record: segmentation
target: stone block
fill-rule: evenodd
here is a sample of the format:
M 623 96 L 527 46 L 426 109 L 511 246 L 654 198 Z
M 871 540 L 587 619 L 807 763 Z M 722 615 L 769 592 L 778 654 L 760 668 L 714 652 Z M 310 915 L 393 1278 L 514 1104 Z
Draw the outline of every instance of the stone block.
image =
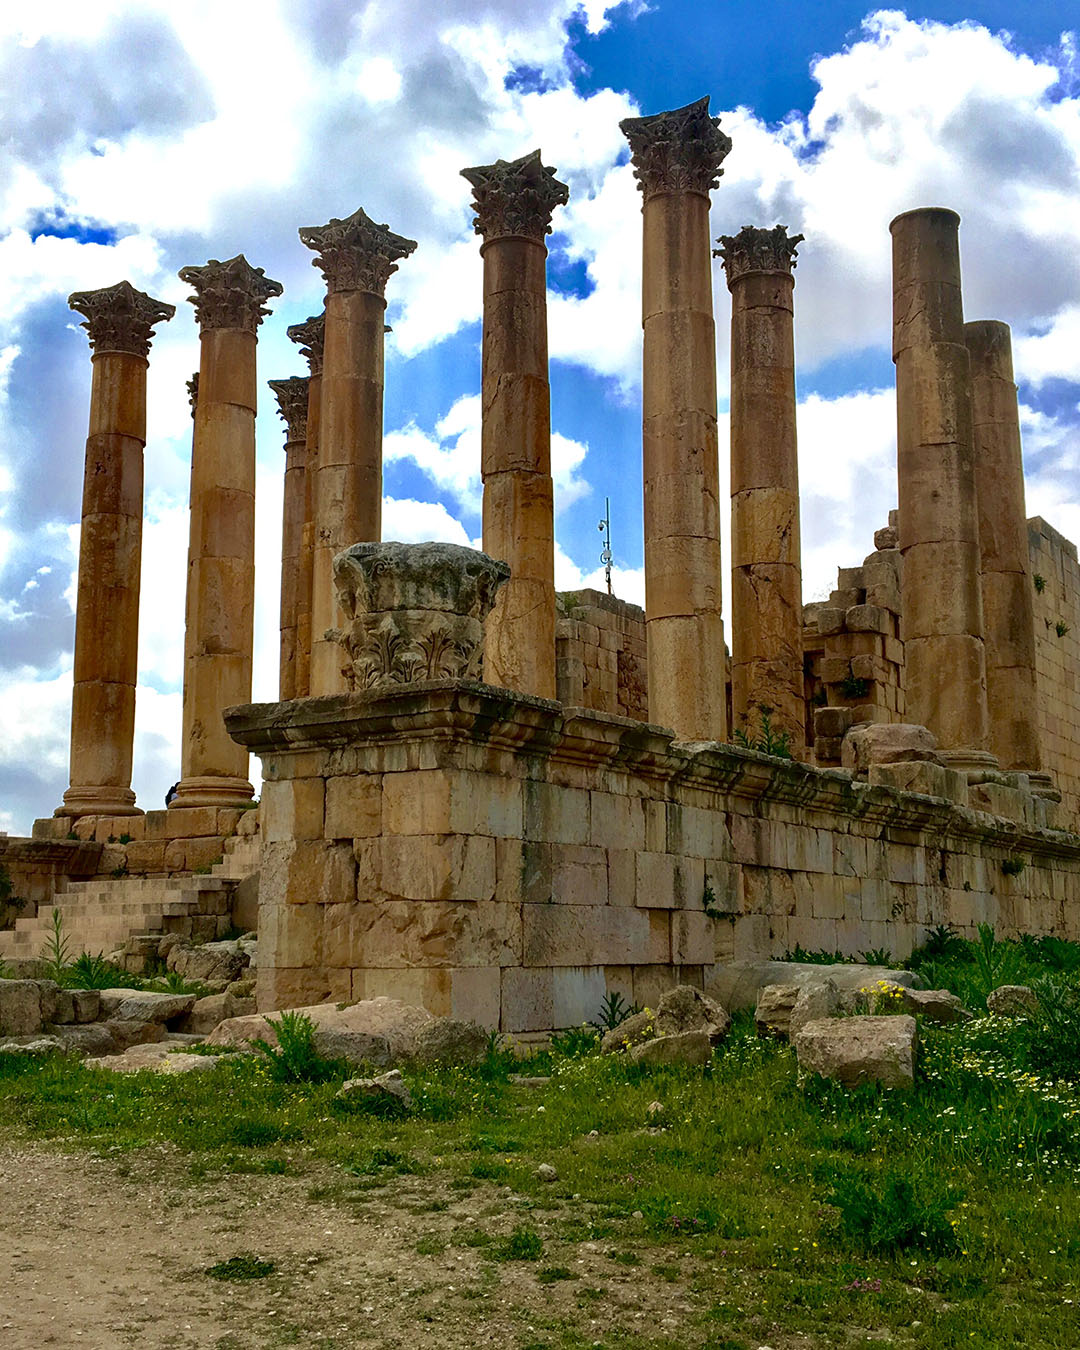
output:
M 683 982 L 679 968 L 668 961 L 654 964 L 637 966 L 634 970 L 633 1002 L 642 1008 L 655 1009 L 662 997 Z
M 474 834 L 521 838 L 523 826 L 523 800 L 521 780 L 490 774 L 441 769 L 420 772 L 385 774 L 383 780 L 383 829 L 389 834 L 413 835 L 434 834 Z
M 522 907 L 524 949 L 522 962 L 528 966 L 623 965 L 670 961 L 670 926 L 667 912 L 608 906 L 526 905 Z
M 612 849 L 607 853 L 608 879 L 608 903 L 612 905 L 624 905 L 633 906 L 636 902 L 636 872 L 637 853 L 633 850 Z
M 323 779 L 313 777 L 288 779 L 264 783 L 260 803 L 262 838 L 267 842 L 322 839 L 324 834 L 325 783 Z
M 699 910 L 677 910 L 671 914 L 671 946 L 673 963 L 711 965 L 716 959 L 716 947 L 715 930 L 718 922 Z
M 822 636 L 828 636 L 844 631 L 846 609 L 824 606 L 817 610 L 817 633 Z
M 256 987 L 256 1002 L 258 1011 L 262 1013 L 290 1008 L 303 1007 L 322 1002 L 330 998 L 331 988 L 326 972 L 321 966 L 279 967 L 260 964 L 257 974 Z
M 869 784 L 889 787 L 899 791 L 913 792 L 949 800 L 961 804 L 968 804 L 968 790 L 966 774 L 928 761 L 902 761 L 897 763 L 871 764 L 868 770 Z
M 584 790 L 526 779 L 523 784 L 524 802 L 524 835 L 525 839 L 556 843 L 585 844 L 590 843 L 590 793 Z
M 560 967 L 552 971 L 552 1027 L 559 1028 L 578 1026 L 592 1021 L 599 1015 L 606 993 L 606 985 L 603 969 L 595 967 Z
M 321 841 L 282 841 L 263 845 L 260 879 L 261 901 L 280 904 L 347 903 L 355 900 L 357 895 L 357 870 L 351 845 Z
M 550 899 L 558 903 L 577 905 L 599 905 L 608 903 L 608 861 L 605 849 L 575 845 L 553 844 L 550 848 Z M 536 899 L 532 894 L 527 894 L 525 899 Z
M 223 861 L 223 840 L 219 837 L 210 837 L 175 841 L 166 848 L 166 857 L 169 857 L 170 849 L 182 843 L 183 853 L 182 870 L 190 872 L 207 870 Z M 171 868 L 168 870 L 181 870 Z
M 666 853 L 639 852 L 636 861 L 636 902 L 639 907 L 651 909 L 663 909 L 701 907 L 704 889 L 704 864 L 702 858 L 688 858 Z
M 520 963 L 522 951 L 521 907 L 502 905 L 494 901 L 470 902 L 377 900 L 358 904 L 323 906 L 322 964 L 329 966 L 360 968 L 505 966 Z
M 162 840 L 135 842 L 127 846 L 128 872 L 134 875 L 163 872 L 165 868 L 166 841 Z
M 642 849 L 646 846 L 645 809 L 642 799 L 603 792 L 591 792 L 590 797 L 590 843 L 608 849 Z
M 324 827 L 326 838 L 332 840 L 373 838 L 382 832 L 382 777 L 378 775 L 358 774 L 326 779 Z
M 169 809 L 164 812 L 149 812 L 146 818 L 146 837 L 151 838 L 186 839 L 214 835 L 217 831 L 217 809 L 213 807 L 183 807 Z
M 374 882 L 376 895 L 411 900 L 463 900 L 476 901 L 492 899 L 495 892 L 495 840 L 487 836 L 451 835 L 384 836 L 368 846 L 376 867 Z M 359 899 L 375 898 L 362 891 L 366 882 L 365 867 L 361 864 L 358 876 Z
M 732 843 L 725 812 L 674 803 L 669 803 L 667 811 L 666 852 L 691 857 L 711 859 L 726 859 L 732 857 Z
M 507 1033 L 550 1030 L 554 1025 L 554 970 L 550 968 L 517 968 L 503 969 L 501 991 L 502 1029 Z
M 851 710 L 846 707 L 819 707 L 814 710 L 814 729 L 816 738 L 841 738 L 851 726 L 852 718 Z

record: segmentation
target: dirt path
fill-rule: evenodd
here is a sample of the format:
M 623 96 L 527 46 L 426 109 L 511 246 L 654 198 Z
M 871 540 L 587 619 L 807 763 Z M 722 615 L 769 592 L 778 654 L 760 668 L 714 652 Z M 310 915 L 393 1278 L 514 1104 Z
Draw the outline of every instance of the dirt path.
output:
M 676 1279 L 650 1272 L 650 1264 L 679 1261 L 678 1254 L 649 1249 L 638 1267 L 603 1242 L 570 1242 L 557 1236 L 559 1212 L 536 1210 L 525 1216 L 514 1199 L 488 1183 L 469 1193 L 450 1188 L 444 1178 L 392 1175 L 380 1185 L 314 1164 L 301 1175 L 222 1175 L 194 1180 L 189 1159 L 163 1149 L 115 1158 L 22 1145 L 5 1154 L 0 1191 L 0 1292 L 0 1345 L 9 1350 L 61 1347 L 246 1350 L 283 1346 L 426 1348 L 499 1346 L 506 1350 L 557 1343 L 560 1329 L 573 1329 L 584 1345 L 607 1345 L 614 1331 L 677 1347 L 699 1345 L 706 1337 L 695 1316 L 708 1306 L 687 1288 L 692 1273 L 684 1257 Z M 479 1248 L 444 1243 L 467 1228 L 503 1236 L 525 1217 L 546 1238 L 543 1262 L 494 1262 Z M 275 1273 L 261 1280 L 228 1283 L 207 1277 L 206 1267 L 246 1252 L 275 1263 Z M 573 1277 L 542 1284 L 538 1269 L 559 1264 Z

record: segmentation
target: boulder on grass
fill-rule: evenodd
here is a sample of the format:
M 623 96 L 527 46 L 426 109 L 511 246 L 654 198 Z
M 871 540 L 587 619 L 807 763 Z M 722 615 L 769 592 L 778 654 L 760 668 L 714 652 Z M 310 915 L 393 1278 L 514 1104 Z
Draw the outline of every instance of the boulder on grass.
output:
M 399 1070 L 395 1069 L 375 1078 L 359 1078 L 346 1081 L 336 1094 L 336 1098 L 349 1105 L 378 1106 L 385 1105 L 409 1111 L 413 1109 L 413 1100 Z
M 646 1041 L 630 1048 L 629 1055 L 633 1062 L 650 1066 L 680 1065 L 691 1066 L 700 1066 L 709 1062 L 713 1048 L 707 1031 L 694 1030 L 668 1035 L 663 1035 Z
M 122 1052 L 132 1046 L 159 1042 L 165 1040 L 165 1029 L 163 1024 L 155 1021 L 143 1021 L 131 1019 L 110 1018 L 101 1024 L 109 1033 L 115 1045 L 116 1052 Z
M 902 994 L 903 1006 L 908 1013 L 924 1016 L 928 1021 L 943 1025 L 947 1025 L 970 1020 L 973 1015 L 965 1008 L 961 999 L 950 991 L 944 989 L 932 990 L 919 990 L 905 989 Z
M 49 1034 L 55 1037 L 65 1051 L 80 1055 L 103 1056 L 117 1053 L 120 1047 L 106 1024 L 80 1024 L 50 1025 L 47 1029 Z
M 478 1023 L 450 1018 L 437 1018 L 419 1029 L 416 1035 L 414 1052 L 411 1057 L 417 1064 L 449 1064 L 474 1065 L 483 1059 L 487 1051 L 489 1035 Z
M 1038 1008 L 1037 995 L 1031 987 L 1024 985 L 1003 985 L 991 991 L 986 1000 L 987 1009 L 992 1015 L 1010 1017 L 1026 1017 Z
M 133 1022 L 150 1022 L 162 1025 L 168 1025 L 181 1019 L 191 1012 L 195 1002 L 195 996 L 129 989 L 110 989 L 101 991 L 100 997 L 101 1015 L 108 1020 L 117 1020 Z
M 793 1041 L 800 1068 L 840 1082 L 849 1087 L 857 1087 L 864 1083 L 876 1082 L 888 1088 L 913 1088 L 917 1032 L 915 1019 L 909 1015 L 844 1017 L 811 1022 L 803 1026 Z
M 791 1017 L 800 992 L 800 986 L 796 984 L 776 984 L 764 986 L 759 993 L 754 1017 L 756 1030 L 759 1036 L 788 1040 Z
M 600 1050 L 606 1054 L 621 1052 L 659 1037 L 673 1037 L 689 1032 L 704 1032 L 713 1046 L 720 1044 L 730 1031 L 730 1018 L 721 1006 L 691 986 L 678 986 L 662 995 L 655 1010 L 646 1010 L 632 1015 L 604 1035 Z
M 211 1032 L 218 1024 L 227 1019 L 253 1015 L 255 1011 L 255 1000 L 251 998 L 238 998 L 227 991 L 221 993 L 208 995 L 195 1001 L 191 1013 L 177 1023 L 178 1029 L 197 1035 L 205 1035 Z
M 0 979 L 0 1037 L 15 1037 L 32 1035 L 40 1031 L 42 1026 L 40 985 L 32 980 L 22 980 Z
M 18 1054 L 39 1057 L 58 1051 L 63 1048 L 58 1038 L 50 1035 L 42 1036 L 27 1035 L 0 1039 L 0 1054 Z
M 198 945 L 176 944 L 169 950 L 166 960 L 167 968 L 187 980 L 224 986 L 240 978 L 246 971 L 249 965 L 249 956 L 239 943 L 234 941 L 221 941 Z
M 840 1015 L 843 1007 L 841 996 L 832 980 L 827 979 L 821 983 L 813 983 L 797 986 L 798 992 L 790 1013 L 787 1034 L 789 1040 L 794 1038 L 806 1023 L 832 1018 Z
M 415 1059 L 419 1032 L 437 1019 L 424 1009 L 391 998 L 381 997 L 346 1006 L 330 1003 L 305 1006 L 294 1010 L 309 1017 L 316 1027 L 315 1043 L 319 1053 L 329 1058 L 344 1058 L 354 1062 L 388 1064 L 394 1059 Z M 280 1017 L 280 1012 L 228 1019 L 220 1023 L 207 1038 L 207 1044 L 249 1047 L 255 1039 L 264 1039 L 271 1045 L 278 1044 L 274 1025 Z
M 816 963 L 775 961 L 739 961 L 713 967 L 705 992 L 730 1013 L 755 1008 L 760 990 L 767 985 L 821 983 L 830 979 L 841 993 L 884 978 L 909 988 L 922 988 L 922 980 L 915 972 L 854 963 L 838 963 L 825 965 Z

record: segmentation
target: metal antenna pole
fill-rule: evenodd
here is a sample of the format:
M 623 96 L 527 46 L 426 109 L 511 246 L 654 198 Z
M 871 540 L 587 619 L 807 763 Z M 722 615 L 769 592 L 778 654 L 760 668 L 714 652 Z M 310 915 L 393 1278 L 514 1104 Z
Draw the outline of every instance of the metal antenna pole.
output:
M 613 594 L 612 585 L 612 574 L 613 556 L 611 548 L 610 525 L 610 499 L 605 497 L 605 515 L 598 525 L 598 529 L 604 536 L 604 547 L 599 559 L 605 568 L 605 575 L 608 595 Z

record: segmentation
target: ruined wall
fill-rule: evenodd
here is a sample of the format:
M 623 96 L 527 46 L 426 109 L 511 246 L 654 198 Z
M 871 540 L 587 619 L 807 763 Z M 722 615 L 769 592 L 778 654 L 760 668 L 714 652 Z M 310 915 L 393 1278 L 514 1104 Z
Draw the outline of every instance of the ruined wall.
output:
M 556 649 L 557 699 L 566 706 L 579 706 L 647 721 L 647 664 L 644 610 L 639 607 L 591 588 L 557 596 Z
M 933 925 L 947 922 L 968 933 L 985 920 L 1002 932 L 1033 931 L 1080 937 L 1080 838 L 1046 829 L 1046 803 L 1018 792 L 1008 805 L 1022 819 L 1008 821 L 965 806 L 966 779 L 932 765 L 882 765 L 873 783 L 728 746 L 693 748 L 632 720 L 588 712 L 568 717 L 560 705 L 478 685 L 448 682 L 411 690 L 337 696 L 231 710 L 229 730 L 263 759 L 259 1008 L 389 995 L 521 1035 L 594 1018 L 607 991 L 646 1005 L 677 981 L 704 986 L 716 961 L 778 953 L 795 945 L 854 953 L 880 946 L 900 957 Z M 910 769 L 925 795 L 896 789 Z M 1026 863 L 1018 876 L 1006 875 L 1002 863 L 1020 857 Z
M 1080 564 L 1077 557 L 1077 547 L 1037 516 L 1028 521 L 1032 578 L 1041 577 L 1044 583 L 1041 592 L 1036 582 L 1035 609 L 1036 666 L 1038 686 L 1039 720 L 1045 769 L 1050 772 L 1061 794 L 1064 819 L 1080 822 Z
M 33 844 L 67 840 L 92 841 L 100 845 L 97 864 L 90 872 L 66 873 L 76 875 L 165 877 L 207 871 L 222 859 L 225 840 L 235 835 L 246 811 L 240 808 L 207 806 L 153 810 L 137 816 L 84 816 L 74 820 L 58 817 L 38 819 L 33 826 Z

